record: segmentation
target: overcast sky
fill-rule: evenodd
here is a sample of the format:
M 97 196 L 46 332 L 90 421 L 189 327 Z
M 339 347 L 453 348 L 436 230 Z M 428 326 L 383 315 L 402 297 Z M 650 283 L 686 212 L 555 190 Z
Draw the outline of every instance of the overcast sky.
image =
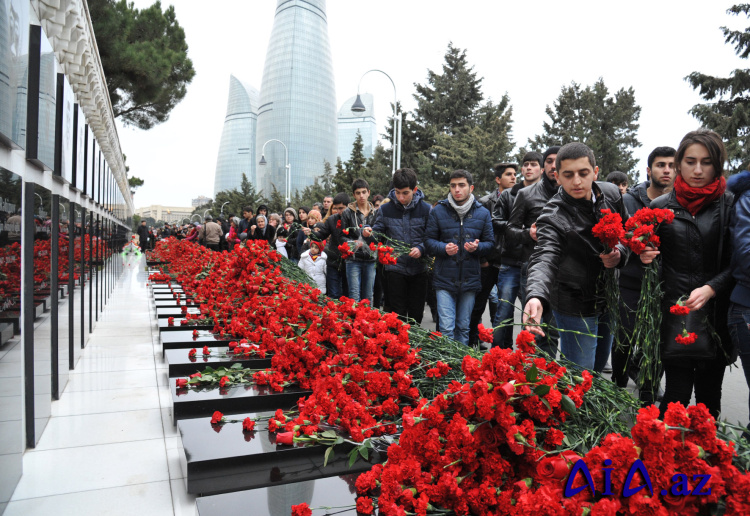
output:
M 428 69 L 440 71 L 449 41 L 465 51 L 481 82 L 485 98 L 499 99 L 507 91 L 513 108 L 513 139 L 518 147 L 542 130 L 546 106 L 553 103 L 563 86 L 574 81 L 586 86 L 602 77 L 611 92 L 632 86 L 641 109 L 639 137 L 642 146 L 635 151 L 643 175 L 648 153 L 658 145 L 677 146 L 682 136 L 699 125 L 686 111 L 702 100 L 683 78 L 693 71 L 725 76 L 734 68 L 748 67 L 724 41 L 719 26 L 746 27 L 747 19 L 725 14 L 731 4 L 715 0 L 606 2 L 602 1 L 532 1 L 520 2 L 463 0 L 327 0 L 327 10 L 338 106 L 355 93 L 361 74 L 372 68 L 381 68 L 394 79 L 400 101 L 406 110 L 414 109 L 414 83 L 425 83 Z M 185 98 L 173 111 L 168 121 L 148 131 L 118 126 L 120 141 L 132 175 L 143 178 L 146 184 L 137 191 L 134 200 L 136 208 L 153 204 L 189 206 L 192 198 L 213 194 L 214 174 L 226 108 L 230 73 L 260 89 L 265 57 L 277 1 L 273 0 L 215 0 L 209 3 L 195 0 L 162 0 L 163 7 L 171 3 L 185 32 L 196 74 Z M 389 81 L 381 74 L 368 74 L 361 88 L 375 95 L 378 129 L 381 134 L 394 93 Z M 150 0 L 134 0 L 140 9 L 154 3 Z

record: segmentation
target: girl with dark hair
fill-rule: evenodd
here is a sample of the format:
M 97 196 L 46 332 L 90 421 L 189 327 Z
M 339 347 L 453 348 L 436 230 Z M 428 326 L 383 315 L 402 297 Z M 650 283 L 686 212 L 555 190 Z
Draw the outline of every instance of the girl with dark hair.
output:
M 726 181 L 722 174 L 727 153 L 720 136 L 713 131 L 701 130 L 688 133 L 682 140 L 675 158 L 677 175 L 672 192 L 658 197 L 649 207 L 673 210 L 675 217 L 673 223 L 660 225 L 658 232 L 661 242 L 659 250 L 646 250 L 641 255 L 641 262 L 650 263 L 659 254 L 662 262 L 661 277 L 664 287 L 661 351 L 666 381 L 665 393 L 660 408 L 662 418 L 670 402 L 679 402 L 687 406 L 695 389 L 696 402 L 705 404 L 714 417 L 718 417 L 721 407 L 721 390 L 726 365 L 735 360 L 727 325 L 727 311 L 733 282 L 730 269 L 730 246 L 729 223 L 734 196 L 726 190 Z M 690 312 L 686 315 L 672 312 L 669 308 L 681 301 Z

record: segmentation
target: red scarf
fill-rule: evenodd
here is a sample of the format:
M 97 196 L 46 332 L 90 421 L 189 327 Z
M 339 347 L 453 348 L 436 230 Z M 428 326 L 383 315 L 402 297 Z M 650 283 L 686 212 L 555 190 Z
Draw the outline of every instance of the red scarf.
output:
M 694 216 L 704 207 L 723 195 L 726 189 L 726 180 L 722 175 L 716 180 L 709 184 L 703 187 L 690 187 L 678 172 L 674 184 L 674 188 L 677 200 L 685 208 Z

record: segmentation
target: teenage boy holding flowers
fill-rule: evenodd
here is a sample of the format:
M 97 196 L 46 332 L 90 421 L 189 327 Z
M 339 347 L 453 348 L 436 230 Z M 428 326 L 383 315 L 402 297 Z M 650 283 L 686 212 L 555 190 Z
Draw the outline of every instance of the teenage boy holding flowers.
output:
M 537 245 L 530 259 L 523 323 L 538 323 L 546 311 L 552 310 L 560 333 L 561 351 L 566 357 L 583 368 L 601 372 L 608 361 L 612 340 L 601 279 L 605 268 L 621 267 L 625 263 L 628 251 L 620 244 L 607 253 L 599 239 L 592 234 L 592 229 L 601 218 L 603 209 L 608 209 L 627 220 L 627 215 L 619 189 L 613 184 L 597 181 L 598 170 L 592 150 L 582 143 L 574 142 L 563 146 L 557 154 L 555 177 L 563 188 L 550 198 L 537 221 Z M 544 332 L 540 326 L 530 326 L 528 330 L 543 336 Z

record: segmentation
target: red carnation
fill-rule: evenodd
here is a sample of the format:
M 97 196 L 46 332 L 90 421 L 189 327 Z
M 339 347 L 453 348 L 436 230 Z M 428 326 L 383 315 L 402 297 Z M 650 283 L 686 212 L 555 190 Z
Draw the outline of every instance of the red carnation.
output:
M 211 419 L 211 424 L 217 424 L 223 422 L 224 415 L 219 411 L 215 411 Z
M 188 357 L 191 358 L 195 358 L 197 353 L 197 350 L 194 348 L 192 348 L 189 352 Z
M 203 355 L 205 356 L 210 355 L 211 352 L 208 346 L 204 346 L 202 352 Z
M 535 337 L 530 331 L 526 330 L 522 330 L 517 337 L 516 341 L 516 345 L 519 351 L 526 353 L 533 353 L 535 350 Z
M 689 345 L 693 343 L 697 340 L 697 334 L 693 332 L 688 332 L 684 328 L 682 334 L 675 337 L 675 342 L 685 345 Z
M 670 313 L 677 315 L 685 315 L 689 314 L 690 311 L 691 310 L 679 302 L 678 303 L 670 307 Z
M 230 383 L 230 381 L 228 377 L 226 376 L 221 377 L 221 378 L 219 383 L 221 388 L 225 387 L 227 383 Z
M 242 425 L 243 429 L 243 431 L 253 431 L 255 426 L 255 421 L 250 418 L 251 417 L 246 417 L 243 421 Z
M 608 209 L 601 210 L 602 217 L 592 229 L 592 234 L 602 242 L 607 249 L 614 249 L 625 235 L 625 232 L 622 223 L 622 218 L 619 213 L 614 213 Z
M 306 503 L 291 506 L 292 512 L 291 516 L 312 516 L 312 511 Z
M 356 509 L 358 513 L 367 514 L 372 514 L 374 509 L 373 506 L 373 500 L 368 497 L 358 497 L 356 500 Z
M 172 327 L 173 325 L 174 327 L 174 317 L 169 317 L 168 320 L 168 326 Z
M 481 341 L 489 343 L 493 342 L 493 328 L 486 328 L 481 322 L 478 326 L 478 336 Z

